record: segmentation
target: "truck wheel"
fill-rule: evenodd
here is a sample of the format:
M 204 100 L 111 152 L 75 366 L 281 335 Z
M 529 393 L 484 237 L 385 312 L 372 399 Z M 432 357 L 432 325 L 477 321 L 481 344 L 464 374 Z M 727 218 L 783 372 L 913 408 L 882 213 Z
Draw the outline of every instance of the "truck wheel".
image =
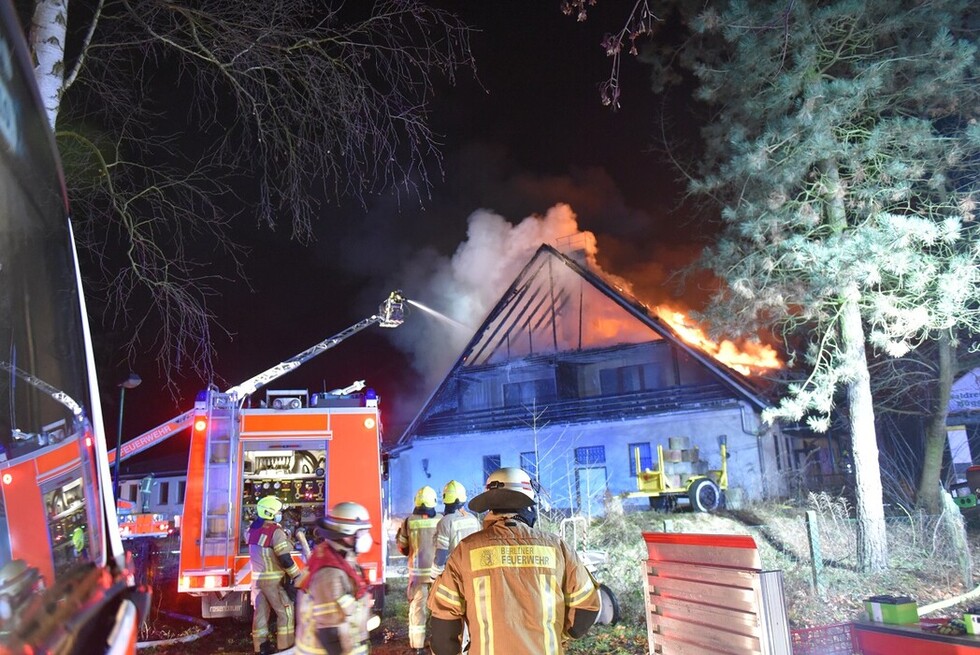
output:
M 596 618 L 595 623 L 603 625 L 615 625 L 620 619 L 620 610 L 617 599 L 611 590 L 604 584 L 599 584 L 599 592 L 601 604 L 599 613 Z
M 718 508 L 721 498 L 721 493 L 718 485 L 711 480 L 706 478 L 701 478 L 693 483 L 689 490 L 689 498 L 692 509 L 698 512 L 711 512 Z

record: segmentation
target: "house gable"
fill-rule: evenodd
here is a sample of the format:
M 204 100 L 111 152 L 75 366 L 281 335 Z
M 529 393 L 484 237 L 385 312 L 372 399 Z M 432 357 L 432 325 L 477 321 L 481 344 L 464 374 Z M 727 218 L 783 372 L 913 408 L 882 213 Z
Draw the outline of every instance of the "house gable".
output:
M 625 419 L 636 416 L 742 401 L 758 410 L 766 405 L 748 381 L 707 355 L 683 342 L 665 322 L 650 314 L 647 308 L 574 260 L 543 244 L 486 318 L 452 368 L 398 442 L 401 447 L 420 437 L 510 429 L 525 426 L 532 412 L 540 420 L 555 419 L 567 423 Z

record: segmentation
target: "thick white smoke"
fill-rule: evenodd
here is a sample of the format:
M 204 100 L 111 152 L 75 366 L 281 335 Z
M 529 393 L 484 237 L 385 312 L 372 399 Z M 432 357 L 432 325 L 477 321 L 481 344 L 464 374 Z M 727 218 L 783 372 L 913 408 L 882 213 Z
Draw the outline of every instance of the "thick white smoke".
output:
M 542 215 L 529 216 L 515 224 L 489 210 L 477 210 L 469 216 L 467 236 L 450 258 L 428 251 L 416 255 L 400 278 L 402 287 L 408 298 L 415 300 L 463 325 L 465 329 L 427 315 L 419 309 L 413 309 L 414 316 L 401 328 L 392 332 L 392 339 L 410 354 L 414 366 L 430 388 L 441 381 L 492 308 L 542 243 L 562 249 L 561 242 L 573 240 L 577 249 L 584 249 L 590 265 L 595 266 L 596 241 L 592 232 L 580 232 L 575 214 L 569 205 L 559 202 Z

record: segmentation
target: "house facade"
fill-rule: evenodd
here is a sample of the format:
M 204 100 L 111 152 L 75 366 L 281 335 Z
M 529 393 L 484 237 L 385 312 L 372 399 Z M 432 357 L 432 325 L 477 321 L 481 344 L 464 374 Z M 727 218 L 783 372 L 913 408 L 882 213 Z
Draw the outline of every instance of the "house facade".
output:
M 792 465 L 792 444 L 777 426 L 764 425 L 759 414 L 767 405 L 750 381 L 682 340 L 666 323 L 576 259 L 542 245 L 480 327 L 449 372 L 390 453 L 389 502 L 395 515 L 409 513 L 415 491 L 424 484 L 439 489 L 451 478 L 462 482 L 473 495 L 484 483 L 487 475 L 500 466 L 521 466 L 539 482 L 550 505 L 562 511 L 601 515 L 609 498 L 637 490 L 637 471 L 656 467 L 659 445 L 668 450 L 682 440 L 706 470 L 721 468 L 720 443 L 727 444 L 730 501 L 780 495 Z M 648 506 L 645 497 L 623 500 L 626 505 Z

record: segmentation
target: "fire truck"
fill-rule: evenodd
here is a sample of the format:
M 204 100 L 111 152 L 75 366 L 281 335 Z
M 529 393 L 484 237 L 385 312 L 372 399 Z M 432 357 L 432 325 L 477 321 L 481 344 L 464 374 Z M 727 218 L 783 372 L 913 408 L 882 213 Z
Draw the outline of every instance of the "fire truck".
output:
M 380 306 L 377 313 L 224 392 L 212 387 L 198 394 L 194 408 L 121 445 L 120 460 L 131 457 L 190 427 L 191 435 L 183 513 L 181 518 L 178 591 L 201 597 L 203 618 L 242 618 L 250 612 L 250 569 L 246 539 L 248 526 L 255 518 L 255 504 L 262 496 L 275 495 L 285 503 L 283 526 L 294 539 L 302 532 L 313 542 L 315 521 L 335 502 L 354 501 L 366 507 L 373 517 L 374 548 L 359 558 L 380 612 L 383 601 L 387 541 L 383 534 L 382 470 L 380 398 L 361 381 L 339 390 L 311 394 L 306 389 L 269 390 L 255 408 L 245 405 L 259 389 L 371 325 L 394 329 L 404 321 L 404 298 L 400 291 L 393 291 Z M 156 534 L 162 527 L 151 518 L 132 514 L 122 519 L 128 537 Z M 305 555 L 301 539 L 292 556 L 299 563 Z
M 309 394 L 304 390 L 268 391 L 263 408 L 241 409 L 233 395 L 209 391 L 198 400 L 192 433 L 181 534 L 178 591 L 202 596 L 202 617 L 244 617 L 249 612 L 251 575 L 246 537 L 249 526 L 256 517 L 256 501 L 269 494 L 285 502 L 282 525 L 294 537 L 301 528 L 312 537 L 315 523 L 329 505 L 342 501 L 355 501 L 367 508 L 372 516 L 374 547 L 358 558 L 375 597 L 377 611 L 383 603 L 386 543 L 383 533 L 381 422 L 377 399 L 369 392 L 339 395 Z M 292 555 L 300 563 L 300 547 Z
M 7 0 L 0 0 L 0 625 L 0 653 L 57 653 L 66 655 L 135 653 L 139 621 L 150 605 L 148 593 L 135 587 L 132 572 L 118 533 L 91 340 L 61 171 L 52 135 L 33 81 L 30 59 L 15 12 Z

